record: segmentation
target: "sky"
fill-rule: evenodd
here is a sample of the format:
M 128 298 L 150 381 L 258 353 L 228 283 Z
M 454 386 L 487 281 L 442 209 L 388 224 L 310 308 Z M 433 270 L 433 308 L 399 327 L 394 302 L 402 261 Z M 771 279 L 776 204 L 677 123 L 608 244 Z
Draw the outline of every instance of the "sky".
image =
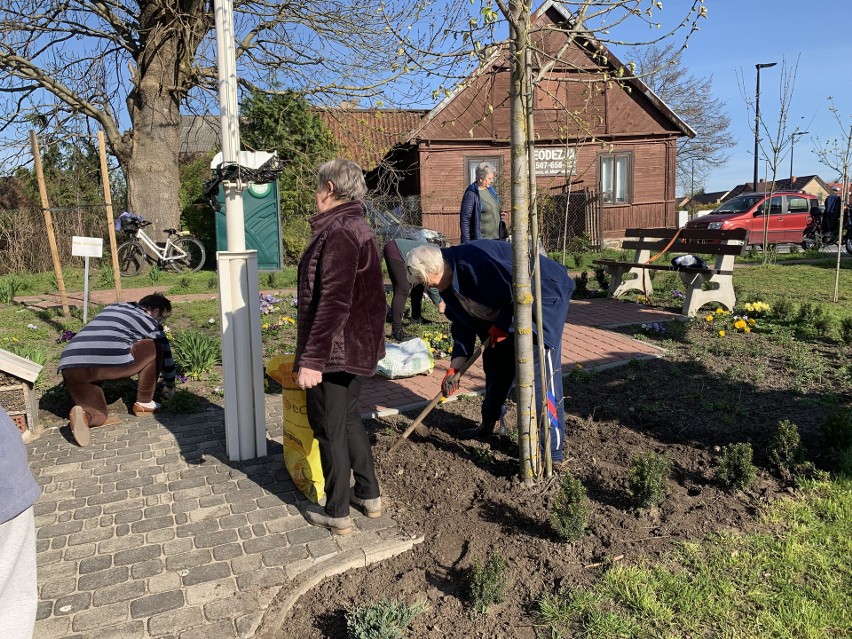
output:
M 756 75 L 755 64 L 777 62 L 777 67 L 762 69 L 760 73 L 761 91 L 760 105 L 761 119 L 777 123 L 780 100 L 781 63 L 786 60 L 788 67 L 799 61 L 788 119 L 788 133 L 797 130 L 809 132 L 796 138 L 793 156 L 793 173 L 797 176 L 816 174 L 829 182 L 838 179 L 836 172 L 823 165 L 813 151 L 819 142 L 847 135 L 852 124 L 852 38 L 848 27 L 852 24 L 852 0 L 814 0 L 807 2 L 788 0 L 705 0 L 708 16 L 691 40 L 682 60 L 692 76 L 712 76 L 714 93 L 727 103 L 726 111 L 731 121 L 730 131 L 736 142 L 727 164 L 709 177 L 704 185 L 707 192 L 723 191 L 753 179 L 754 136 L 753 117 L 742 95 L 741 82 L 752 101 L 755 94 Z M 778 178 L 790 177 L 790 158 L 788 150 L 779 165 Z M 845 133 L 829 109 L 829 95 L 841 114 Z M 664 0 L 664 11 L 688 4 L 686 0 Z M 759 174 L 763 179 L 765 163 L 761 163 Z

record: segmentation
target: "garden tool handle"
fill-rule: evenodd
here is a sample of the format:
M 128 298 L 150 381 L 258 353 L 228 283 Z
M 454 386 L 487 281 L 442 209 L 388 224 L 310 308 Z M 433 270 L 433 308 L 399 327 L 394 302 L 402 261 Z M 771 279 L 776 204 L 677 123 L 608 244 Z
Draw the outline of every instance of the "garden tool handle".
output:
M 443 387 L 434 398 L 429 403 L 406 430 L 401 435 L 393 445 L 388 450 L 389 453 L 396 449 L 422 422 L 425 418 L 443 398 Z M 461 377 L 480 356 L 483 350 L 489 346 L 489 338 L 486 338 L 475 350 L 472 354 L 457 371 L 454 377 L 456 380 Z

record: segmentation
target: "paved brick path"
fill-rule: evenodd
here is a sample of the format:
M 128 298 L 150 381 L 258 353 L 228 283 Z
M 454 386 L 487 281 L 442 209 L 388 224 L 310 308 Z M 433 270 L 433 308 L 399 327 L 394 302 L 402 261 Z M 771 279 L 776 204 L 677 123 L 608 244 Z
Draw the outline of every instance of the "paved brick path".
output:
M 224 416 L 218 406 L 201 415 L 165 415 L 143 421 L 127 415 L 119 426 L 94 429 L 92 446 L 82 449 L 74 444 L 66 424 L 45 424 L 42 436 L 28 444 L 32 469 L 44 491 L 36 506 L 40 601 L 36 636 L 42 638 L 77 637 L 108 638 L 171 637 L 175 639 L 292 636 L 278 631 L 278 620 L 300 593 L 326 576 L 370 563 L 409 549 L 420 540 L 402 536 L 389 513 L 378 519 L 368 519 L 353 511 L 357 531 L 342 539 L 306 524 L 298 508 L 306 502 L 284 471 L 281 453 L 281 398 L 267 396 L 268 456 L 245 463 L 228 462 L 224 444 Z M 678 317 L 631 304 L 608 300 L 575 300 L 564 335 L 564 368 L 611 366 L 636 358 L 660 356 L 657 348 L 598 327 L 658 321 Z M 392 381 L 375 378 L 365 384 L 362 394 L 365 415 L 385 414 L 424 405 L 436 393 L 447 362 L 439 362 L 431 375 Z M 482 391 L 482 368 L 473 367 L 463 385 L 468 392 Z M 136 299 L 150 291 L 125 291 L 125 299 Z

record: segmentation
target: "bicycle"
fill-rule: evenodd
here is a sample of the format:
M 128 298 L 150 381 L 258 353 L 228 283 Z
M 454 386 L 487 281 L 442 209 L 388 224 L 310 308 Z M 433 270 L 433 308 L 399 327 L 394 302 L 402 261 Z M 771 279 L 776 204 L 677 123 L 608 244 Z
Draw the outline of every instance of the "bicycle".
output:
M 166 242 L 154 242 L 142 229 L 153 224 L 137 215 L 121 214 L 116 223 L 120 230 L 133 237 L 119 246 L 117 251 L 120 272 L 122 276 L 134 276 L 139 274 L 147 262 L 155 263 L 161 268 L 168 267 L 179 273 L 186 272 L 198 272 L 205 262 L 206 254 L 203 244 L 188 231 L 179 231 L 175 229 L 163 229 L 167 235 Z

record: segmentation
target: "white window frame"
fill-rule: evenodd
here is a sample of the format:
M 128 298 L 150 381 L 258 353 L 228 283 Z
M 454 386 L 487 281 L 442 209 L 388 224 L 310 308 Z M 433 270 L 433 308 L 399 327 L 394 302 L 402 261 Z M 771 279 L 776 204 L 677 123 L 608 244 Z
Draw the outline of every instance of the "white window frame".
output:
M 617 206 L 628 205 L 632 203 L 633 187 L 633 151 L 623 151 L 622 152 L 604 153 L 598 155 L 599 181 L 599 187 L 604 205 Z

